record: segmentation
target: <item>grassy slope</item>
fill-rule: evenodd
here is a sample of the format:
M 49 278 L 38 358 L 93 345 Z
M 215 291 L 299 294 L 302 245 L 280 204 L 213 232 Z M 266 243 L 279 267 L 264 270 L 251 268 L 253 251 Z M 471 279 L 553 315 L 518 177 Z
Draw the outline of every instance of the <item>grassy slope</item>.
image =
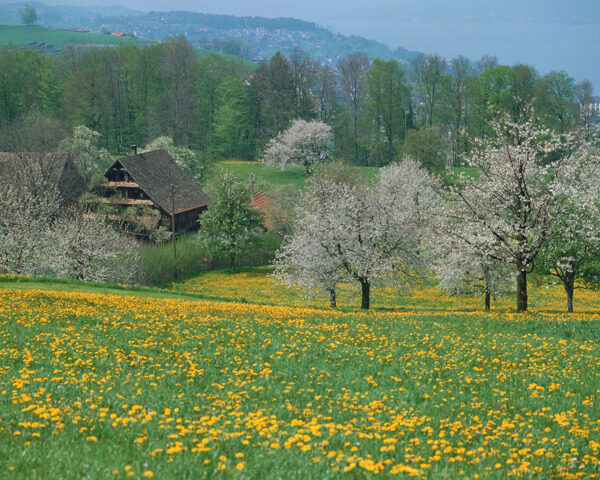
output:
M 597 315 L 515 315 L 510 313 L 452 312 L 464 304 L 447 304 L 448 311 L 413 313 L 341 311 L 287 306 L 294 298 L 281 299 L 279 289 L 264 292 L 265 270 L 237 276 L 213 272 L 208 287 L 216 293 L 262 299 L 285 306 L 268 306 L 106 294 L 101 285 L 88 287 L 99 293 L 32 290 L 0 290 L 0 477 L 13 478 L 170 478 L 340 478 L 369 478 L 374 471 L 424 478 L 556 478 L 593 478 L 600 468 L 600 411 L 595 406 L 600 385 L 600 322 Z
M 33 42 L 52 44 L 56 48 L 61 48 L 67 44 L 106 45 L 118 45 L 122 43 L 132 44 L 130 43 L 141 44 L 149 43 L 149 41 L 127 37 L 116 37 L 108 35 L 89 33 L 79 33 L 62 31 L 39 26 L 26 26 L 0 25 L 0 46 L 17 45 L 22 45 Z
M 257 180 L 261 180 L 270 184 L 277 185 L 291 185 L 300 188 L 302 188 L 307 178 L 303 167 L 295 166 L 283 169 L 275 166 L 268 166 L 260 162 L 236 161 L 223 161 L 218 164 L 243 179 L 248 180 L 253 173 Z M 375 176 L 379 170 L 377 167 L 352 167 L 361 175 L 367 178 L 371 178 Z
M 265 182 L 270 185 L 290 185 L 295 187 L 302 188 L 307 178 L 303 168 L 299 166 L 295 166 L 284 169 L 274 166 L 268 166 L 260 162 L 234 161 L 222 161 L 217 164 L 232 172 L 242 179 L 248 180 L 253 173 L 257 180 Z M 362 176 L 367 179 L 375 177 L 379 171 L 379 167 L 351 167 Z M 452 175 L 458 175 L 463 174 L 467 176 L 474 177 L 478 176 L 477 169 L 470 167 L 457 167 L 452 170 Z M 454 181 L 445 171 L 440 174 L 446 178 L 446 182 L 451 183 Z

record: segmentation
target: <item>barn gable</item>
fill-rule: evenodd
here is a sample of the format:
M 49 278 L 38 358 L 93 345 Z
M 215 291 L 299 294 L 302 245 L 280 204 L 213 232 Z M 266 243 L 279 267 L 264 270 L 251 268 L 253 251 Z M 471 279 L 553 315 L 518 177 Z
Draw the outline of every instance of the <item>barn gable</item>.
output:
M 125 206 L 146 205 L 158 208 L 163 214 L 163 225 L 170 226 L 170 217 L 175 213 L 175 219 L 178 230 L 194 229 L 196 219 L 211 201 L 207 194 L 189 178 L 166 151 L 158 150 L 121 158 L 114 163 L 105 174 L 108 181 L 105 186 L 110 188 L 116 194 L 104 196 L 103 202 Z M 174 193 L 174 212 L 173 210 L 172 185 Z

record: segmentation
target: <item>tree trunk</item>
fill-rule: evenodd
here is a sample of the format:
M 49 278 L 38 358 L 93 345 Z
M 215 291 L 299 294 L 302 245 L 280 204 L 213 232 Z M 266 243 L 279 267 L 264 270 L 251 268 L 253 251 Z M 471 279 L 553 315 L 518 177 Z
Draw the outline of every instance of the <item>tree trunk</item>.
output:
M 517 312 L 526 312 L 528 304 L 527 289 L 527 271 L 519 269 L 517 276 Z
M 354 140 L 355 160 L 355 165 L 358 165 L 358 135 L 357 128 L 358 130 L 357 123 L 357 107 L 355 107 L 354 116 Z
M 370 282 L 366 280 L 361 279 L 360 282 L 361 282 L 362 296 L 361 308 L 367 310 L 370 308 Z
M 490 311 L 491 303 L 491 287 L 489 277 L 489 273 L 488 269 L 484 266 L 485 289 L 485 311 Z
M 563 285 L 567 294 L 567 309 L 569 313 L 573 313 L 573 307 L 574 287 L 575 275 L 571 274 L 567 274 L 563 279 Z
M 330 297 L 330 305 L 332 308 L 336 308 L 337 306 L 336 295 L 336 291 L 335 287 L 329 289 Z

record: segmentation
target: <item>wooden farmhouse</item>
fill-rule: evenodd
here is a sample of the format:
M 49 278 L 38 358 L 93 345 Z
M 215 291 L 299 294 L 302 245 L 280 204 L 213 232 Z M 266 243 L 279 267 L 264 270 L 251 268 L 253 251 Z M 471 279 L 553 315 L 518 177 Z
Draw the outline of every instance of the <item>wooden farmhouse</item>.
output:
M 18 181 L 19 177 L 27 174 L 33 169 L 42 174 L 43 178 L 52 184 L 56 186 L 60 193 L 63 203 L 67 205 L 77 201 L 87 188 L 86 182 L 79 172 L 68 153 L 14 153 L 0 152 L 0 176 L 5 179 Z
M 160 150 L 137 154 L 136 148 L 132 146 L 132 155 L 119 159 L 104 173 L 107 180 L 104 185 L 101 201 L 123 209 L 138 206 L 147 206 L 160 212 L 159 224 L 172 231 L 172 217 L 174 216 L 176 233 L 197 229 L 197 218 L 207 207 L 211 200 L 183 171 L 166 151 Z

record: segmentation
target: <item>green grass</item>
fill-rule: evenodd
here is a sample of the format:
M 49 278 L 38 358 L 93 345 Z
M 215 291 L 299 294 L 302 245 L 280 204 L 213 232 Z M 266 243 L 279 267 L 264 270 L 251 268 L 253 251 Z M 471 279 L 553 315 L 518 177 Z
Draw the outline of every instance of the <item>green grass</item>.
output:
M 44 277 L 17 277 L 0 275 L 0 289 L 13 290 L 44 290 L 62 292 L 71 292 L 88 293 L 104 295 L 119 295 L 139 297 L 165 298 L 191 300 L 200 300 L 205 298 L 203 295 L 192 292 L 178 291 L 170 290 L 158 287 L 152 287 L 137 285 L 131 285 L 104 283 L 87 282 L 70 279 L 64 279 Z M 227 301 L 231 300 L 227 298 L 218 298 L 218 300 Z M 206 297 L 214 301 L 214 297 Z
M 218 165 L 233 173 L 240 178 L 248 182 L 252 174 L 257 181 L 267 183 L 267 188 L 270 186 L 291 186 L 302 189 L 308 177 L 305 172 L 303 167 L 295 166 L 283 169 L 279 167 L 266 165 L 261 162 L 237 161 L 220 161 Z M 379 167 L 352 167 L 359 175 L 368 180 L 375 178 L 379 171 Z M 453 175 L 464 173 L 468 176 L 474 177 L 478 177 L 478 169 L 470 167 L 456 167 L 452 169 Z M 442 176 L 446 183 L 453 183 L 452 177 L 448 176 L 447 171 L 445 170 L 436 174 Z M 318 174 L 318 166 L 315 173 Z
M 173 246 L 171 242 L 160 245 L 146 244 L 139 247 L 138 252 L 140 259 L 140 274 L 139 283 L 146 285 L 164 284 L 179 279 L 185 279 L 196 276 L 200 273 L 229 266 L 229 258 L 225 255 L 209 251 L 199 244 L 195 233 L 189 233 L 178 238 L 176 245 L 176 258 L 173 254 Z M 245 254 L 236 259 L 236 267 L 247 267 L 270 264 L 273 259 L 276 251 L 281 246 L 281 238 L 278 234 L 271 232 L 266 232 L 253 238 L 253 242 L 248 248 Z
M 118 45 L 122 43 L 129 44 L 145 44 L 154 43 L 151 41 L 128 37 L 117 37 L 108 35 L 91 33 L 79 33 L 63 31 L 39 26 L 26 26 L 0 25 L 0 46 L 21 45 L 33 42 L 52 44 L 55 49 L 63 48 L 67 44 L 90 45 Z
M 110 295 L 99 285 L 90 285 L 90 292 L 45 291 L 52 283 L 38 282 L 39 289 L 4 289 L 13 280 L 6 278 L 0 285 L 0 477 L 13 479 L 142 478 L 151 471 L 155 479 L 188 478 L 293 479 L 374 478 L 375 470 L 387 476 L 441 479 L 468 478 L 577 478 L 595 478 L 600 470 L 600 411 L 597 406 L 600 389 L 600 320 L 595 316 L 457 312 L 464 303 L 448 304 L 436 312 L 340 311 L 289 306 L 291 297 L 274 306 L 251 304 L 266 272 L 262 269 L 249 272 L 248 283 L 223 272 L 215 274 L 213 289 L 225 291 L 231 281 L 250 303 L 233 303 L 145 296 Z M 262 292 L 273 303 L 279 292 Z
M 240 178 L 247 181 L 252 174 L 257 180 L 265 182 L 272 185 L 290 185 L 298 188 L 302 188 L 308 178 L 303 167 L 297 166 L 282 168 L 275 166 L 266 165 L 262 162 L 248 161 L 222 161 L 217 164 Z M 358 174 L 366 179 L 374 178 L 380 169 L 376 167 L 352 167 Z M 316 167 L 315 174 L 318 174 L 319 167 Z
M 199 57 L 202 58 L 209 56 L 216 56 L 221 57 L 228 60 L 236 62 L 240 62 L 243 66 L 247 67 L 251 67 L 256 66 L 256 63 L 242 57 L 236 55 L 219 52 L 214 51 L 200 48 L 196 48 L 196 51 Z
M 283 169 L 275 166 L 268 166 L 261 162 L 237 161 L 221 161 L 218 165 L 234 174 L 247 182 L 253 174 L 257 180 L 269 183 L 275 185 L 292 185 L 299 188 L 302 188 L 307 178 L 304 168 L 295 166 Z

